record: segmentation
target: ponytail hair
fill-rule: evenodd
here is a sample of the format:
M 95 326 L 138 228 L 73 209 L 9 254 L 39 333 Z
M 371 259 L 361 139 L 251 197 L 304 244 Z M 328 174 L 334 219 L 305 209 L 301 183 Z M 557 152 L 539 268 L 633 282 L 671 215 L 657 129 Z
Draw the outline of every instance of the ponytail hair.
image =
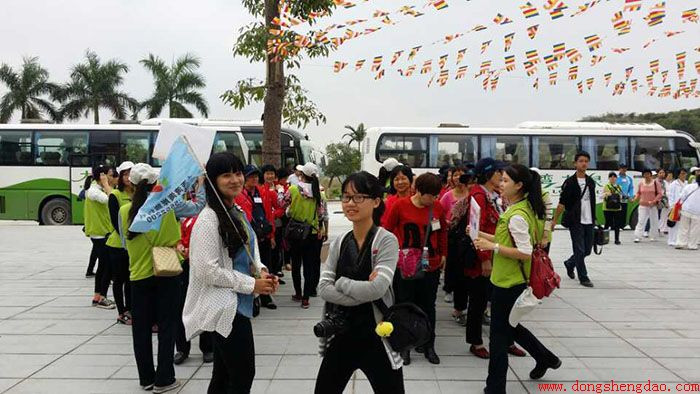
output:
M 542 197 L 541 178 L 539 174 L 523 165 L 519 164 L 512 164 L 504 170 L 515 183 L 522 183 L 522 187 L 521 191 L 527 198 L 534 212 L 538 219 L 545 219 L 546 215 L 546 209 Z
M 322 201 L 320 191 L 320 185 L 318 177 L 314 175 L 310 176 L 302 173 L 302 175 L 305 181 L 311 184 L 313 197 L 317 208 L 321 206 Z
M 379 199 L 380 203 L 378 207 L 373 209 L 373 221 L 376 226 L 379 226 L 381 218 L 385 210 L 385 205 L 383 200 L 384 186 L 377 177 L 365 171 L 361 171 L 352 174 L 346 178 L 341 187 L 341 193 L 345 193 L 347 189 L 351 187 L 356 192 L 360 194 L 364 194 L 368 196 L 372 199 Z
M 129 211 L 128 216 L 128 223 L 133 223 L 135 217 L 140 209 L 144 204 L 148 197 L 148 195 L 152 190 L 156 183 L 150 184 L 149 185 L 148 180 L 144 179 L 135 186 L 135 190 L 132 199 L 132 204 Z M 127 239 L 132 240 L 141 233 L 133 232 L 129 230 L 127 235 Z

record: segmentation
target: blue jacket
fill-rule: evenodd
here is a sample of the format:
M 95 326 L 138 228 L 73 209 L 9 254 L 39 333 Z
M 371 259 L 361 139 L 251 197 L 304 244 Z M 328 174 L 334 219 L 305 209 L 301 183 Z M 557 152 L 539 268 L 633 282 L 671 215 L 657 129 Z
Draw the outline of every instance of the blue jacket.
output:
M 634 184 L 633 182 L 633 178 L 628 175 L 619 175 L 617 180 L 617 184 L 621 186 L 623 197 L 629 198 L 633 198 L 635 194 Z

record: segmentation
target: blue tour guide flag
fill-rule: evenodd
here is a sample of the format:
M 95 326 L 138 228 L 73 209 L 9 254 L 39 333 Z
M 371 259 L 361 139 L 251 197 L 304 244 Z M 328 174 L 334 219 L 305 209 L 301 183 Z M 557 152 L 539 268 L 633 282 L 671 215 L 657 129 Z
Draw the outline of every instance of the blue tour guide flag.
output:
M 138 233 L 142 233 L 152 230 L 158 230 L 163 216 L 168 212 L 185 203 L 184 198 L 185 193 L 204 172 L 197 159 L 193 154 L 184 137 L 180 136 L 174 142 L 161 169 L 158 183 L 149 195 L 145 203 L 139 210 L 128 230 Z

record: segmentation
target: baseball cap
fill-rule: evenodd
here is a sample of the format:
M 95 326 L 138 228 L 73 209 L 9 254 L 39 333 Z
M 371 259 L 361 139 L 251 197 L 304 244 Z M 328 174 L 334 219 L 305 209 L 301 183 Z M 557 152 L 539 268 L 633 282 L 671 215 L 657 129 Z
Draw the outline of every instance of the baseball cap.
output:
M 700 168 L 695 166 L 690 168 L 690 173 L 694 173 L 696 171 L 700 169 Z
M 395 168 L 401 164 L 397 159 L 393 158 L 389 158 L 384 161 L 382 165 L 387 171 L 391 172 Z
M 134 167 L 134 163 L 130 161 L 123 161 L 116 169 L 117 173 L 122 173 L 120 172 L 128 170 Z
M 255 165 L 251 164 L 249 164 L 245 166 L 243 171 L 244 175 L 246 178 L 254 174 L 258 174 L 259 176 L 260 172 L 259 170 Z
M 136 185 L 145 180 L 150 184 L 155 183 L 158 179 L 158 173 L 150 165 L 143 163 L 136 163 L 131 169 L 129 177 L 130 182 Z
M 319 170 L 317 166 L 313 163 L 309 162 L 310 163 L 307 163 L 302 166 L 297 166 L 297 170 L 301 171 L 304 175 L 309 176 L 319 176 Z
M 475 167 L 475 171 L 477 175 L 487 173 L 491 171 L 499 170 L 507 167 L 506 163 L 499 161 L 497 161 L 492 158 L 488 157 L 489 158 L 483 158 L 478 161 Z

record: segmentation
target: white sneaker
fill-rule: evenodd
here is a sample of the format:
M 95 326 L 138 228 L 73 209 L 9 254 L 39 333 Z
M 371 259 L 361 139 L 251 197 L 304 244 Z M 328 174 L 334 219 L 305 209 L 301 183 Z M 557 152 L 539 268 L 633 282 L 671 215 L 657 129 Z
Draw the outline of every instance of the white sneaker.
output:
M 634 241 L 634 243 L 639 243 L 640 241 L 640 239 L 639 238 L 635 238 Z
M 650 243 L 651 242 L 654 242 L 655 240 L 655 238 L 649 238 Z
M 452 303 L 454 299 L 453 294 L 454 293 L 447 293 L 444 298 L 444 301 L 447 303 Z
M 645 238 L 648 238 L 649 237 L 649 233 L 646 231 L 645 230 L 644 234 L 643 234 Z
M 174 390 L 180 387 L 181 383 L 179 380 L 175 380 L 173 383 L 167 386 L 154 386 L 153 389 L 153 393 L 155 394 L 159 394 Z

